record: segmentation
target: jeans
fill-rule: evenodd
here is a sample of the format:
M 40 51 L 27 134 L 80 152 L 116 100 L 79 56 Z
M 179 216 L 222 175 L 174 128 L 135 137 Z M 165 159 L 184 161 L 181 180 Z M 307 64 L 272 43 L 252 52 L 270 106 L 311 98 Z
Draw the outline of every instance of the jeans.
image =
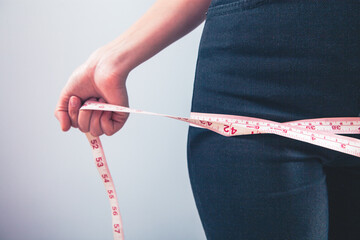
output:
M 311 118 L 332 117 L 358 117 L 360 109 L 360 1 L 338 0 L 213 0 L 209 8 L 200 44 L 193 92 L 192 111 L 238 115 L 262 118 L 282 122 Z M 190 127 L 188 138 L 188 161 L 189 175 L 196 204 L 207 239 L 263 240 L 335 240 L 360 239 L 360 158 L 290 139 L 270 134 L 250 135 L 227 138 L 207 130 Z

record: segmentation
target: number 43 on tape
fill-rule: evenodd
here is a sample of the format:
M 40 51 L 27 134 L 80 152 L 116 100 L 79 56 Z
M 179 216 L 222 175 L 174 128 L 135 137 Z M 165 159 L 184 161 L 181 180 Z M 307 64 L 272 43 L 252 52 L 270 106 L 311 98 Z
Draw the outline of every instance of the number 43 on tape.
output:
M 251 134 L 270 133 L 309 143 L 358 157 L 360 157 L 360 140 L 346 136 L 336 135 L 339 134 L 360 134 L 360 117 L 328 118 L 308 119 L 296 121 L 280 123 L 263 119 L 240 116 L 216 114 L 198 113 L 191 113 L 190 118 L 185 118 L 143 111 L 120 106 L 96 102 L 97 101 L 87 101 L 81 108 L 81 110 L 93 110 L 132 113 L 160 116 L 174 119 L 186 122 L 195 127 L 205 128 L 227 137 L 234 136 Z M 92 148 L 96 166 L 104 184 L 110 203 L 112 219 L 112 227 L 114 236 L 114 240 L 123 240 L 124 236 L 123 227 L 114 184 L 106 161 L 104 151 L 99 138 L 87 133 L 86 135 Z

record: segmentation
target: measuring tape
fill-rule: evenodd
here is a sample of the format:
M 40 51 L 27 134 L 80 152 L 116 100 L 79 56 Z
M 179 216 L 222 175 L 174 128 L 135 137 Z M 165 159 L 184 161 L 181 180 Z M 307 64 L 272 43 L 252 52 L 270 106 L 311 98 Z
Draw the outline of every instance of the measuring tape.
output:
M 143 111 L 120 106 L 102 103 L 94 101 L 87 101 L 81 108 L 81 110 L 94 110 L 118 112 L 129 113 L 135 113 L 165 117 L 178 120 L 189 123 L 193 127 L 205 128 L 227 137 L 241 135 L 270 133 L 297 140 L 309 143 L 358 157 L 360 157 L 360 140 L 353 138 L 335 134 L 360 134 L 360 117 L 328 118 L 309 119 L 282 123 L 256 118 L 230 115 L 199 113 L 191 113 L 190 118 L 185 118 Z M 114 184 L 107 164 L 102 146 L 99 137 L 94 137 L 89 133 L 86 134 L 92 148 L 96 166 L 104 183 L 110 202 L 112 217 L 114 240 L 124 240 L 123 227 Z

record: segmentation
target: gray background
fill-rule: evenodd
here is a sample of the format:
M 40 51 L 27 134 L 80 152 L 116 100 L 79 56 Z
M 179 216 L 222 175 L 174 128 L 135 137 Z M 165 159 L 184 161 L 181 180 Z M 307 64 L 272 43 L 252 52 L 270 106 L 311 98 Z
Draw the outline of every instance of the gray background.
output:
M 110 41 L 123 32 L 151 6 L 154 1 L 138 0 L 126 1 L 116 0 L 78 0 L 74 1 L 56 0 L 0 0 L 0 87 L 1 131 L 0 140 L 1 152 L 0 197 L 0 240 L 7 240 L 53 240 L 112 239 L 111 219 L 108 199 L 92 158 L 91 150 L 84 134 L 75 130 L 65 133 L 61 132 L 59 125 L 53 114 L 60 91 L 75 68 L 87 59 L 91 52 Z M 124 224 L 126 240 L 154 239 L 205 239 L 193 198 L 188 177 L 186 158 L 187 124 L 157 117 L 131 115 L 123 130 L 111 137 L 102 138 L 117 191 Z M 202 28 L 202 25 L 194 31 L 133 71 L 129 76 L 127 83 L 131 106 L 140 109 L 183 116 L 189 116 L 197 51 Z

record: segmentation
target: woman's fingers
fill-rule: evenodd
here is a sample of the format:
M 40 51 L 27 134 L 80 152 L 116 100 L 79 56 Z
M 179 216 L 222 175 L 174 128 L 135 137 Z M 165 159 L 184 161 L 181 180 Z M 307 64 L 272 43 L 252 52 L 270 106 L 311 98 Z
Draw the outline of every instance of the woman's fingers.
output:
M 104 112 L 100 120 L 102 129 L 104 133 L 108 136 L 110 136 L 112 135 L 121 129 L 124 125 L 127 119 L 129 114 L 127 113 L 121 113 L 107 112 L 108 111 Z
M 78 120 L 79 110 L 81 106 L 81 99 L 75 96 L 71 96 L 69 100 L 68 109 L 68 113 L 70 117 L 71 122 L 71 126 L 75 128 L 79 127 L 78 126 Z
M 75 96 L 71 96 L 68 101 L 67 114 L 68 119 L 65 119 L 64 123 L 67 123 L 67 130 L 71 126 L 75 128 L 79 128 L 84 133 L 90 132 L 94 136 L 99 136 L 103 134 L 110 136 L 112 135 L 121 129 L 125 123 L 128 117 L 129 113 L 118 113 L 103 111 L 80 110 L 82 103 L 80 98 Z M 105 103 L 106 102 L 103 98 L 99 98 L 99 102 Z M 91 98 L 87 100 L 96 101 L 97 99 L 95 98 Z
M 105 134 L 109 136 L 113 135 L 115 133 L 121 129 L 124 125 L 129 115 L 128 113 L 106 112 L 104 112 L 100 120 L 102 129 Z M 107 98 L 105 98 L 106 102 L 111 103 L 117 105 L 128 107 L 129 106 L 127 93 L 125 85 L 121 87 L 113 88 L 108 90 Z
M 90 127 L 90 131 L 91 135 L 96 136 L 96 137 L 102 135 L 104 133 L 101 127 L 100 120 L 101 117 L 103 113 L 103 111 L 93 111 L 92 116 L 91 114 Z M 101 98 L 100 97 L 99 102 L 104 103 L 105 103 L 105 100 Z
M 100 136 L 103 134 L 110 136 L 120 130 L 124 125 L 129 115 L 128 113 L 118 113 L 106 111 L 102 111 L 80 110 L 82 103 L 81 99 L 76 96 L 71 96 L 68 101 L 66 111 L 57 111 L 56 115 L 60 120 L 62 116 L 63 118 L 62 122 L 59 120 L 61 124 L 63 130 L 68 130 L 71 126 L 75 128 L 79 128 L 84 133 L 90 132 L 94 136 Z M 106 102 L 103 98 L 99 98 L 99 102 L 105 103 Z M 119 104 L 122 105 L 127 106 L 128 104 L 127 100 L 125 100 L 124 104 Z M 87 100 L 96 101 L 97 99 L 95 98 L 91 98 Z M 57 113 L 60 112 L 61 114 Z
M 69 97 L 68 97 L 63 94 L 61 94 L 55 110 L 55 116 L 58 120 L 63 131 L 67 131 L 69 130 L 71 126 L 71 122 L 70 118 L 68 114 L 68 107 Z
M 80 130 L 81 131 L 85 133 L 89 132 L 90 130 L 90 125 L 91 119 L 93 112 L 94 111 L 85 110 L 81 110 L 79 111 L 78 120 L 78 126 Z M 96 98 L 91 98 L 88 100 L 95 101 L 96 101 Z

